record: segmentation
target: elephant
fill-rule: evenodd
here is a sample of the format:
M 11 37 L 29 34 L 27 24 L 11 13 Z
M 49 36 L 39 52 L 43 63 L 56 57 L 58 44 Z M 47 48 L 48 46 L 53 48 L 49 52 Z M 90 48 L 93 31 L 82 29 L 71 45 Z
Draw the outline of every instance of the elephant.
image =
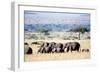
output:
M 38 51 L 38 52 L 43 53 L 54 53 L 57 52 L 55 53 L 64 52 L 63 48 L 63 44 L 61 43 L 49 42 L 51 43 L 46 42 L 44 43 L 43 43 Z
M 80 50 L 80 44 L 77 42 L 68 42 L 64 44 L 60 43 L 51 42 L 47 43 L 49 42 L 44 42 L 41 46 L 39 50 L 38 51 L 38 52 L 43 53 L 62 53 L 71 51 L 71 52 L 75 51 L 79 52 Z
M 32 54 L 32 48 L 28 46 L 30 45 L 28 43 L 24 43 L 24 54 Z
M 79 52 L 80 50 L 80 44 L 77 42 L 67 42 L 69 43 L 65 43 L 64 48 L 64 52 L 67 52 L 72 51 L 70 52 L 75 51 Z
M 62 43 L 57 43 L 54 47 L 53 52 L 60 53 L 64 52 L 63 45 Z

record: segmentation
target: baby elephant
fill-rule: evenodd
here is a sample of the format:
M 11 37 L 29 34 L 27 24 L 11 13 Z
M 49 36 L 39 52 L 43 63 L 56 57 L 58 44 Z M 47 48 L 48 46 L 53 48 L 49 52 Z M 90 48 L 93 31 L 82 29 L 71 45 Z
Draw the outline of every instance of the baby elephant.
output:
M 83 49 L 80 51 L 85 52 L 89 52 L 89 49 Z

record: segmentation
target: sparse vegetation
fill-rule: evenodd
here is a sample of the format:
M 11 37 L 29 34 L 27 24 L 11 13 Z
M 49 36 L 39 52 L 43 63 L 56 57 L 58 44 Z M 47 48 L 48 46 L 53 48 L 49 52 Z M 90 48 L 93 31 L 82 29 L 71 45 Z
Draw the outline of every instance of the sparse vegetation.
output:
M 38 36 L 34 34 L 30 36 L 30 39 L 38 39 Z
M 79 39 L 80 41 L 80 38 L 81 40 L 80 35 L 86 33 L 84 32 L 88 32 L 90 31 L 86 28 L 81 26 L 74 29 L 69 30 L 72 32 L 79 32 L 79 37 L 78 35 Z
M 30 33 L 30 35 L 27 35 L 27 33 L 25 33 L 25 39 L 33 39 L 38 40 L 38 39 L 42 40 L 49 39 L 57 39 L 55 38 L 66 40 L 70 40 L 74 39 L 73 40 L 78 39 L 82 40 L 80 39 L 90 39 L 90 32 L 86 32 L 86 30 L 85 29 L 81 29 L 80 32 L 71 32 L 73 31 L 69 32 L 49 32 L 49 35 L 45 35 L 44 33 L 34 32 L 36 33 Z
M 49 32 L 48 34 L 49 30 L 45 29 L 38 29 L 37 32 L 44 33 L 45 35 L 49 35 Z
M 38 44 L 38 42 L 33 42 L 30 44 Z

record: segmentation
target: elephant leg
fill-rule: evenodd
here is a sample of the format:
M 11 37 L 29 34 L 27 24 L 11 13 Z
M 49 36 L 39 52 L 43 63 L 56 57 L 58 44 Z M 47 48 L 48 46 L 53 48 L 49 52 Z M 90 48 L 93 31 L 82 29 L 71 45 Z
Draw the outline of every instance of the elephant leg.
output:
M 77 49 L 77 52 L 80 52 L 80 47 L 75 48 Z
M 77 52 L 79 52 L 79 49 L 77 49 Z
M 67 52 L 69 52 L 69 46 L 67 49 Z
M 70 45 L 71 52 L 71 54 L 74 48 L 71 46 Z

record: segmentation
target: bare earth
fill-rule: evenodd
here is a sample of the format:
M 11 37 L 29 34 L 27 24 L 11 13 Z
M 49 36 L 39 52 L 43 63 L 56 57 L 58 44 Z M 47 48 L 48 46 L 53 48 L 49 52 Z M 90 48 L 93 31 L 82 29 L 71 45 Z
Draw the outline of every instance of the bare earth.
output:
M 47 54 L 43 53 L 44 54 L 38 53 L 37 54 L 38 48 L 39 50 L 40 45 L 32 45 L 30 44 L 34 41 L 41 41 L 43 40 L 38 40 L 31 40 L 33 39 L 29 40 L 30 39 L 26 40 L 25 38 L 25 42 L 29 43 L 29 45 L 33 50 L 33 54 L 31 55 L 25 55 L 24 58 L 25 62 L 39 61 L 53 60 L 67 60 L 80 59 L 90 59 L 91 55 L 90 56 L 90 52 L 74 52 L 74 50 L 71 54 L 71 52 L 66 53 L 68 52 L 64 53 L 51 53 Z M 81 49 L 89 49 L 91 52 L 90 47 L 91 49 L 90 44 L 90 40 L 59 40 L 61 39 L 57 40 L 56 39 L 52 40 L 44 40 L 43 41 L 48 42 L 53 42 L 54 41 L 55 43 L 55 40 L 58 44 L 58 42 L 63 43 L 71 41 L 71 42 L 76 41 L 80 43 L 81 47 Z

